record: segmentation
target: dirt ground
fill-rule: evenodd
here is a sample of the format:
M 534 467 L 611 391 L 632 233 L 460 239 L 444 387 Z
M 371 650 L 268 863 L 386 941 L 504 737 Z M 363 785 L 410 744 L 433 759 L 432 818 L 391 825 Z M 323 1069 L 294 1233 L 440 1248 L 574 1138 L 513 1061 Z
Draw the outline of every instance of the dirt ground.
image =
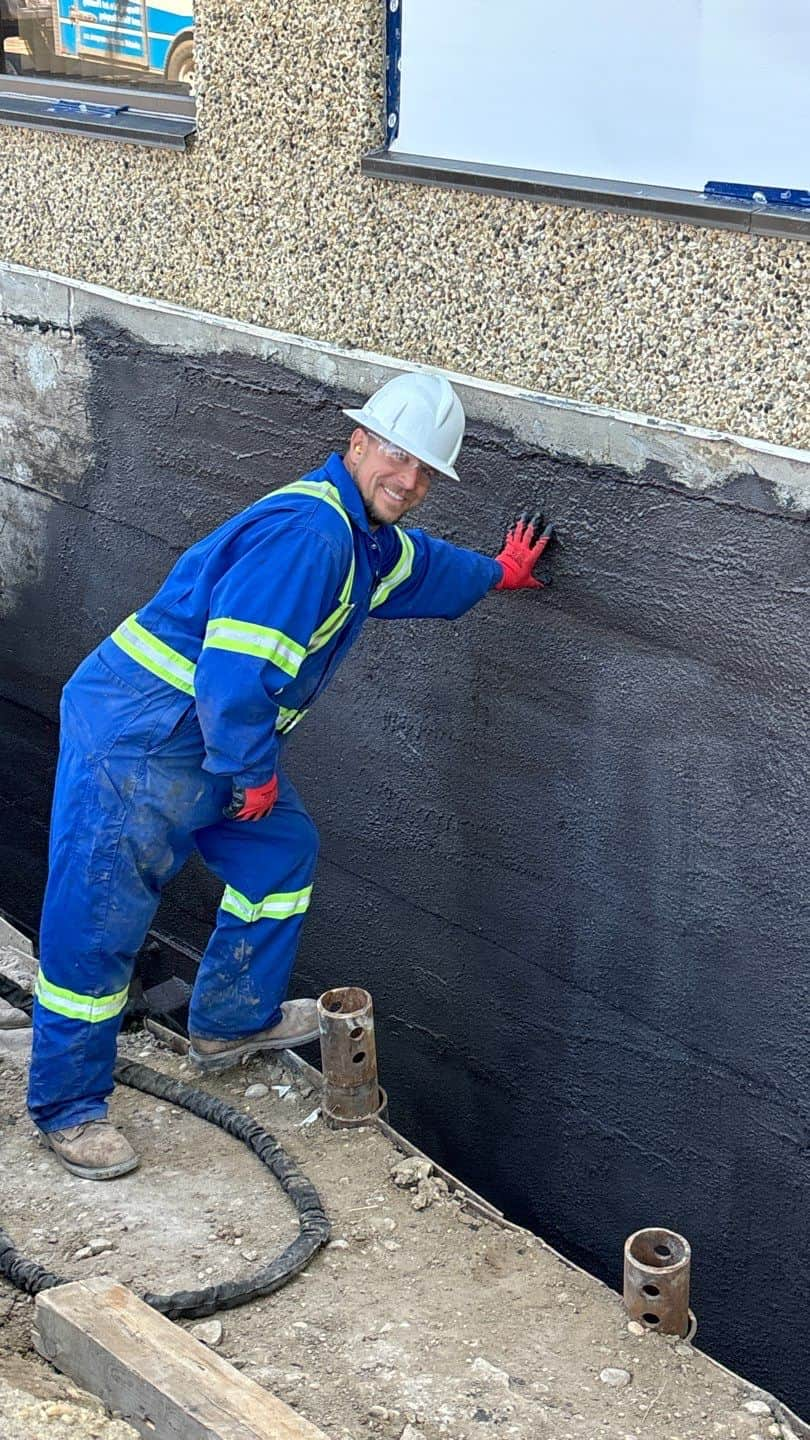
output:
M 564 1262 L 535 1237 L 487 1221 L 428 1180 L 416 1188 L 394 1184 L 391 1172 L 403 1158 L 377 1129 L 335 1133 L 324 1126 L 308 1078 L 259 1058 L 221 1077 L 199 1080 L 192 1066 L 141 1032 L 123 1038 L 123 1053 L 221 1096 L 274 1132 L 318 1189 L 332 1224 L 332 1240 L 301 1276 L 270 1297 L 222 1314 L 218 1353 L 338 1440 L 671 1440 L 787 1440 L 806 1431 L 785 1419 L 780 1407 L 682 1341 L 631 1331 L 618 1296 Z M 189 1114 L 124 1087 L 116 1089 L 111 1112 L 143 1157 L 137 1172 L 107 1185 L 77 1180 L 38 1146 L 23 1104 L 29 1032 L 0 1029 L 0 1141 L 2 1223 L 23 1252 L 69 1279 L 108 1274 L 139 1292 L 173 1290 L 246 1273 L 282 1249 L 296 1233 L 296 1216 L 275 1182 L 243 1145 Z M 0 1436 L 122 1440 L 131 1432 L 94 1405 L 79 1407 L 75 1388 L 31 1351 L 32 1302 L 0 1280 Z M 266 1095 L 245 1096 L 254 1085 L 268 1086 Z

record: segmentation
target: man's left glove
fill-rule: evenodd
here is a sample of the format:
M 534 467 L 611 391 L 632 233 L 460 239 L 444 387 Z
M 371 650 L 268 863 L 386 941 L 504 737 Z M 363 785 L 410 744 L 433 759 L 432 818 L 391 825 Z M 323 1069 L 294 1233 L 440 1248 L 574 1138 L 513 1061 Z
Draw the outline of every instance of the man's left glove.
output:
M 271 780 L 260 786 L 247 788 L 233 785 L 231 802 L 223 811 L 224 817 L 241 821 L 248 820 L 253 821 L 261 819 L 270 813 L 278 797 L 278 777 L 275 773 Z
M 503 577 L 493 588 L 497 590 L 507 589 L 540 588 L 550 583 L 550 578 L 541 581 L 534 577 L 533 570 L 555 533 L 553 523 L 543 527 L 543 515 L 537 514 L 531 518 L 524 512 L 509 529 L 502 549 L 495 558 L 503 569 Z

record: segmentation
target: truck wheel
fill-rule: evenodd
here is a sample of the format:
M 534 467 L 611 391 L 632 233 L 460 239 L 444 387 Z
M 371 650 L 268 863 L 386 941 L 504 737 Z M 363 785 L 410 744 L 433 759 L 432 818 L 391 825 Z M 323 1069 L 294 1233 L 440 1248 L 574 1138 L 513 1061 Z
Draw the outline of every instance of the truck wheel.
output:
M 171 83 L 182 83 L 190 85 L 193 90 L 194 74 L 194 48 L 192 39 L 185 39 L 178 42 L 172 50 L 169 56 L 165 72 L 166 80 Z

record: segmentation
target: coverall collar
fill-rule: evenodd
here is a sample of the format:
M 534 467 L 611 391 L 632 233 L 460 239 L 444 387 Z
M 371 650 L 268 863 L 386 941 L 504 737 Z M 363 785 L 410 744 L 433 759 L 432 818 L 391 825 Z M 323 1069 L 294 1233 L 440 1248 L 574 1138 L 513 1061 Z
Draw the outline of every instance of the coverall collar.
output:
M 326 462 L 325 468 L 330 480 L 339 491 L 342 503 L 354 524 L 368 535 L 372 534 L 361 495 L 354 481 L 345 466 L 341 457 L 337 452 L 333 452 Z

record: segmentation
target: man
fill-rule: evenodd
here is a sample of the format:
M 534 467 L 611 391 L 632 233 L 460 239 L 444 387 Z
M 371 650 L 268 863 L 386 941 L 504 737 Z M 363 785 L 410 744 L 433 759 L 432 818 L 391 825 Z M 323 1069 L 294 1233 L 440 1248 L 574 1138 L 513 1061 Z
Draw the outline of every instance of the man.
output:
M 318 1036 L 315 999 L 285 1000 L 304 916 L 310 902 L 318 846 L 317 831 L 279 763 L 286 738 L 331 679 L 368 617 L 460 616 L 492 589 L 540 588 L 531 571 L 553 532 L 523 518 L 513 526 L 498 557 L 488 557 L 397 526 L 440 475 L 458 480 L 454 466 L 466 423 L 461 403 L 444 377 L 409 373 L 389 381 L 359 410 L 344 411 L 356 424 L 344 459 L 333 453 L 323 467 L 257 501 L 183 554 L 154 598 L 125 622 L 80 666 L 63 693 L 61 741 L 50 840 L 50 869 L 42 919 L 28 1108 L 44 1142 L 74 1174 L 98 1180 L 133 1170 L 139 1157 L 106 1118 L 117 1040 L 136 953 L 144 940 L 163 887 L 195 847 L 225 885 L 215 928 L 200 965 L 189 1008 L 190 1056 L 203 1071 L 226 1069 L 248 1054 L 306 1044 Z

